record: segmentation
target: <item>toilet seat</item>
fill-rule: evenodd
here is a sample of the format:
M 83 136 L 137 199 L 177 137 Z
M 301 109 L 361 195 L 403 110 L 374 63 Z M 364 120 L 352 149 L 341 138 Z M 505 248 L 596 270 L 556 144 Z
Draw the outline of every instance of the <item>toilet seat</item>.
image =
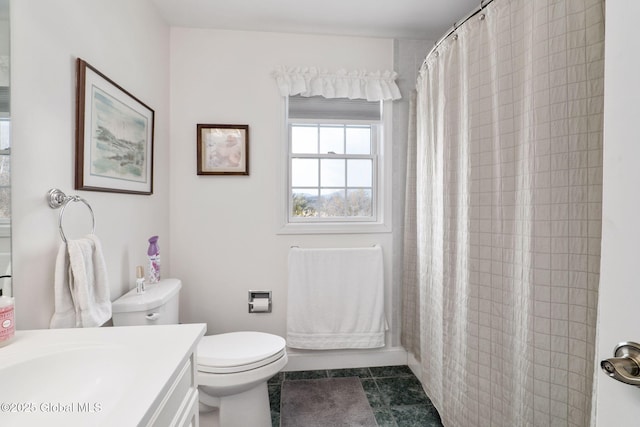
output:
M 245 331 L 206 336 L 200 340 L 197 351 L 197 371 L 216 374 L 237 373 L 255 369 L 269 364 L 281 358 L 285 353 L 285 340 L 281 337 L 275 335 L 259 332 Z

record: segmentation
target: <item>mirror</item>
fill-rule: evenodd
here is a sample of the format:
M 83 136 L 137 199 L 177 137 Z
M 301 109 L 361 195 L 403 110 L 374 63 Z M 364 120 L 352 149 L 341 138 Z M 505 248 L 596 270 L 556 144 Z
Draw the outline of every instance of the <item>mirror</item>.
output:
M 11 154 L 10 133 L 10 104 L 9 100 L 10 70 L 10 51 L 9 0 L 0 0 L 0 291 L 0 295 L 12 296 L 11 283 L 11 215 L 10 158 Z

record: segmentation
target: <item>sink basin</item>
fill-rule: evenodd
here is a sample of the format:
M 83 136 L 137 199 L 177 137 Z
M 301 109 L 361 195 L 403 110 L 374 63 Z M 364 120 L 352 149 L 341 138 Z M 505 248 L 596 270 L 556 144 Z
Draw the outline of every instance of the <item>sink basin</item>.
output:
M 0 426 L 25 427 L 42 426 L 81 427 L 153 425 L 158 411 L 178 374 L 193 365 L 191 358 L 199 340 L 207 328 L 202 324 L 164 325 L 17 331 L 15 337 L 7 346 L 0 348 Z
M 14 412 L 8 412 L 3 408 L 0 418 L 5 422 L 15 421 L 20 422 L 26 421 L 51 425 L 58 417 L 61 424 L 69 424 L 69 417 L 76 418 L 79 423 L 83 418 L 89 421 L 108 416 L 115 408 L 125 392 L 121 379 L 136 376 L 131 362 L 132 354 L 125 346 L 111 345 L 71 343 L 64 346 L 45 347 L 36 355 L 7 363 L 4 369 L 0 370 L 0 384 L 12 386 L 0 388 L 0 402 L 12 404 Z

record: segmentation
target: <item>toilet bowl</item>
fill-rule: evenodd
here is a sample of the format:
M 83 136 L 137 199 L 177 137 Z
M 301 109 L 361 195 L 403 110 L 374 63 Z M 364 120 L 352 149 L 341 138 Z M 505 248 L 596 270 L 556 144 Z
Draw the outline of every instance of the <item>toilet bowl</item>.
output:
M 265 333 L 245 331 L 206 336 L 199 342 L 197 354 L 197 380 L 199 385 L 200 407 L 201 412 L 218 411 L 217 418 L 220 426 L 271 426 L 271 421 L 267 384 L 267 380 L 277 374 L 287 364 L 287 356 L 285 348 L 285 340 L 281 337 Z
M 196 352 L 197 368 L 197 379 L 201 414 L 207 413 L 207 420 L 211 420 L 214 426 L 227 427 L 244 426 L 267 427 L 271 425 L 267 380 L 278 373 L 287 364 L 286 341 L 281 337 L 267 333 L 248 331 L 240 331 L 202 337 Z M 177 279 L 165 279 L 156 284 L 147 285 L 145 293 L 140 294 L 134 289 L 112 302 L 113 326 L 151 325 L 158 324 L 178 324 L 178 304 L 181 281 Z

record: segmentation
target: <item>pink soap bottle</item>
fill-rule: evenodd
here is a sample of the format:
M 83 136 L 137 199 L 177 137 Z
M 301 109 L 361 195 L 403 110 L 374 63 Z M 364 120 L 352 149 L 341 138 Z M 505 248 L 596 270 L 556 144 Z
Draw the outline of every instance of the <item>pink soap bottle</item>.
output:
M 15 332 L 14 307 L 14 300 L 12 297 L 0 296 L 0 347 L 2 347 L 10 342 L 14 336 Z
M 149 261 L 149 284 L 158 283 L 160 280 L 160 253 L 158 243 L 158 236 L 152 236 L 149 240 L 149 248 L 147 253 Z

